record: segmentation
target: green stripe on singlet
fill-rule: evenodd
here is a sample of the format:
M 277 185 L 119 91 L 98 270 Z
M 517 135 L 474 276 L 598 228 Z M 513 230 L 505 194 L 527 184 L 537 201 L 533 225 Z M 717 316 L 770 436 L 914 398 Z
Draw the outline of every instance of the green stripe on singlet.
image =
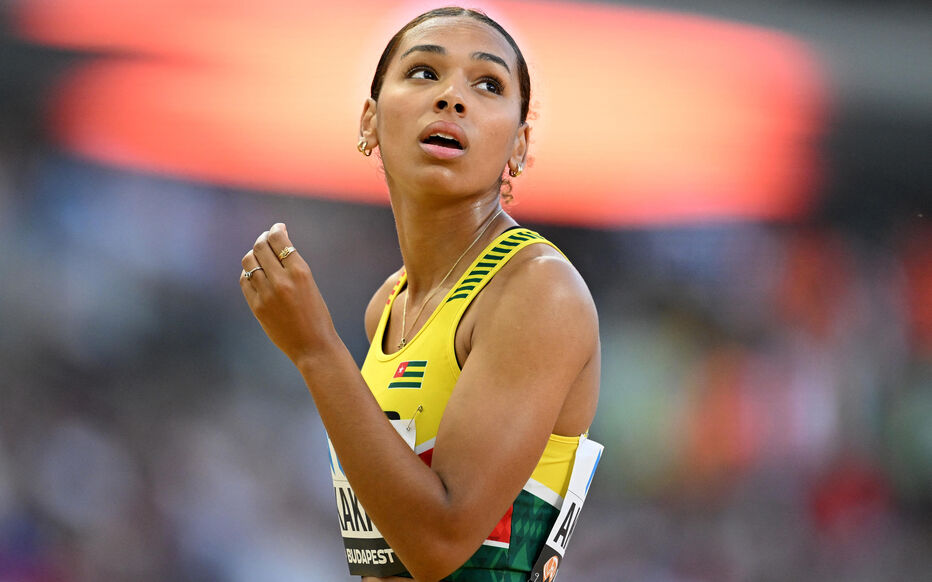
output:
M 526 582 L 531 569 L 559 512 L 553 506 L 530 493 L 522 490 L 512 506 L 510 547 L 506 549 L 485 545 L 481 546 L 462 566 L 445 579 L 454 582 Z
M 513 240 L 543 239 L 544 238 L 540 235 L 531 231 L 524 231 L 520 232 L 517 232 L 506 238 Z
M 482 257 L 483 260 L 475 264 L 474 269 L 468 273 L 467 278 L 462 281 L 459 287 L 455 288 L 452 295 L 448 298 L 446 302 L 469 297 L 468 291 L 472 291 L 476 286 L 471 284 L 479 284 L 488 273 L 521 243 L 534 239 L 544 239 L 540 236 L 527 231 L 521 231 L 509 235 L 506 240 L 502 240 Z
M 389 389 L 396 388 L 420 388 L 423 382 L 398 382 L 391 382 L 388 386 Z
M 559 513 L 556 509 L 547 502 L 522 489 L 512 506 L 510 548 L 482 545 L 462 566 L 444 578 L 446 582 L 526 582 L 548 534 Z M 408 579 L 409 573 L 399 575 Z

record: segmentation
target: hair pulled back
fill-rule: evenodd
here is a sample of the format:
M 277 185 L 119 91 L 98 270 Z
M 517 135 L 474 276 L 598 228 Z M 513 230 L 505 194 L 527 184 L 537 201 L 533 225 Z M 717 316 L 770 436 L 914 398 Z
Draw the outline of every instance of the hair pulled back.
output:
M 522 53 L 517 44 L 508 32 L 498 23 L 480 11 L 458 7 L 445 7 L 432 10 L 419 15 L 409 22 L 392 37 L 386 46 L 379 60 L 371 86 L 370 97 L 377 102 L 389 63 L 402 39 L 408 31 L 424 22 L 435 18 L 467 16 L 479 21 L 495 29 L 501 34 L 514 50 L 516 55 L 521 102 L 521 123 L 525 122 L 528 116 L 530 99 L 530 81 L 528 68 Z

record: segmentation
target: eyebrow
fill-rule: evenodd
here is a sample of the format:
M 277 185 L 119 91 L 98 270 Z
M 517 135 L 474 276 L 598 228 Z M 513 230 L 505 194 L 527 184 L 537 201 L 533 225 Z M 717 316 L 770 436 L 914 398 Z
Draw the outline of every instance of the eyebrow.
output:
M 434 53 L 444 55 L 446 54 L 446 49 L 442 46 L 430 44 L 424 44 L 422 45 L 415 45 L 403 53 L 400 58 L 404 58 L 410 54 L 417 51 Z M 492 62 L 501 65 L 510 75 L 511 71 L 505 60 L 498 56 L 487 52 L 478 51 L 471 54 L 471 57 L 476 60 L 483 60 Z
M 506 62 L 500 57 L 496 55 L 484 52 L 475 52 L 471 55 L 473 59 L 484 60 L 496 63 L 504 67 L 509 74 L 511 73 L 510 69 Z

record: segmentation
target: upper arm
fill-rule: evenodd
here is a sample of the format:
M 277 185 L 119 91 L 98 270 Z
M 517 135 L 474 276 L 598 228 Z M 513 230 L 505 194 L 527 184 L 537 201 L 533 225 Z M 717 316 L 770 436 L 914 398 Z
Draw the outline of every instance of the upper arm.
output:
M 450 504 L 457 508 L 458 528 L 472 532 L 474 541 L 482 541 L 506 510 L 533 472 L 570 390 L 598 352 L 597 320 L 591 295 L 575 269 L 562 258 L 539 256 L 523 262 L 483 304 L 472 333 L 471 349 L 446 408 L 438 432 L 431 466 L 447 486 Z
M 398 281 L 403 268 L 397 271 L 388 277 L 377 290 L 371 299 L 366 309 L 364 320 L 365 329 L 368 341 L 371 342 L 386 304 L 391 294 L 393 287 Z

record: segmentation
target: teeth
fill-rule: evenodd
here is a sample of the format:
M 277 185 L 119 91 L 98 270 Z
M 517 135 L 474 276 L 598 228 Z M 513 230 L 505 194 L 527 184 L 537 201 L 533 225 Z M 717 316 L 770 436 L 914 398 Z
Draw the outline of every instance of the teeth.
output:
M 442 133 L 434 133 L 429 137 L 438 137 L 450 140 L 457 141 L 454 137 L 448 134 Z

